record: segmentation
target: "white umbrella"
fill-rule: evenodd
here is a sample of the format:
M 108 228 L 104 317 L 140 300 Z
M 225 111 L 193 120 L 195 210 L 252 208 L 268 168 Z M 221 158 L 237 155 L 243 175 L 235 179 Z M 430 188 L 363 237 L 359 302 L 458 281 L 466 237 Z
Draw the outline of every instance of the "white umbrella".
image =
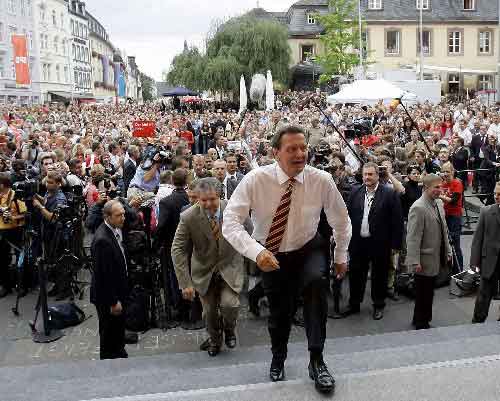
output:
M 248 101 L 247 97 L 247 93 L 245 80 L 243 75 L 241 75 L 240 84 L 240 104 L 239 115 L 240 115 L 246 110 Z
M 267 71 L 266 90 L 266 109 L 267 111 L 272 110 L 274 110 L 275 101 L 273 85 L 272 75 L 270 70 Z

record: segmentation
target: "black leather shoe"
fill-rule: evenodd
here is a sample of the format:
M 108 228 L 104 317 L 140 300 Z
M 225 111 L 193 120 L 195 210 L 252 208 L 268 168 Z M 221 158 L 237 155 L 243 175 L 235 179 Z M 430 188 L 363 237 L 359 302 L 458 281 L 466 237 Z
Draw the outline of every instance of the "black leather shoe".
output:
M 359 314 L 360 312 L 360 308 L 358 307 L 353 307 L 349 306 L 348 309 L 347 309 L 341 313 L 342 317 L 344 317 L 344 318 L 352 315 Z
M 373 312 L 373 319 L 376 320 L 381 320 L 383 318 L 384 314 L 384 313 L 383 309 L 379 309 L 375 308 Z
M 234 330 L 228 330 L 226 331 L 225 332 L 225 343 L 228 348 L 232 349 L 236 347 L 236 336 L 234 332 Z
M 327 367 L 322 358 L 317 359 L 312 359 L 309 364 L 309 375 L 311 379 L 315 381 L 315 386 L 318 391 L 324 393 L 330 393 L 334 391 L 335 387 L 335 381 L 333 377 L 329 372 Z
M 209 356 L 213 357 L 217 356 L 220 352 L 220 348 L 221 349 L 220 345 L 210 341 L 210 343 L 207 350 Z
M 209 347 L 210 343 L 210 338 L 206 339 L 199 347 L 201 351 L 207 351 Z
M 125 338 L 125 344 L 137 344 L 139 340 L 138 334 L 134 332 L 129 331 L 125 331 L 125 335 L 124 340 Z
M 285 377 L 284 362 L 277 362 L 273 360 L 271 363 L 270 371 L 269 376 L 272 382 L 284 381 Z

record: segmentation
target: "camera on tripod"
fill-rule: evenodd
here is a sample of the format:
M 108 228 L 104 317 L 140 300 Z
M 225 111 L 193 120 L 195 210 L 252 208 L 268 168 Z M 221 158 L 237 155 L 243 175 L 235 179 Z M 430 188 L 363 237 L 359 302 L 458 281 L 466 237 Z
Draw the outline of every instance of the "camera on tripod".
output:
M 344 131 L 344 134 L 347 139 L 353 139 L 360 138 L 364 136 L 372 134 L 372 130 L 371 121 L 365 118 L 363 119 L 355 120 L 352 124 L 348 125 Z
M 15 193 L 16 198 L 23 201 L 27 201 L 32 200 L 39 191 L 40 184 L 38 180 L 34 179 L 25 179 L 27 180 L 17 182 L 13 185 L 13 189 Z

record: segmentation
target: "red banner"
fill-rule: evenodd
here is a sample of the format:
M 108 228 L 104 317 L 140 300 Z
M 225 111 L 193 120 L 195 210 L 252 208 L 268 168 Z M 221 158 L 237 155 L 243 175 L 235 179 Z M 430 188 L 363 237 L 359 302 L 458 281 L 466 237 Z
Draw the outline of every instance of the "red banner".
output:
M 21 85 L 30 85 L 30 77 L 28 57 L 26 36 L 22 35 L 12 35 L 12 39 L 14 59 L 16 78 L 16 84 Z
M 134 121 L 133 124 L 133 136 L 136 137 L 154 137 L 155 135 L 155 131 L 156 125 L 154 121 Z

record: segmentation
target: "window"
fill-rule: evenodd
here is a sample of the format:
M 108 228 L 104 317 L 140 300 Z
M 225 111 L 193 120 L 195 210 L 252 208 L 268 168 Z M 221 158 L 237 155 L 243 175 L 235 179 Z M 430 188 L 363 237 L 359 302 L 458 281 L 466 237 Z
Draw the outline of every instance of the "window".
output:
M 460 89 L 460 78 L 459 74 L 449 74 L 448 77 L 448 92 L 451 93 L 459 93 Z
M 58 44 L 58 37 L 56 37 L 58 36 L 54 37 L 54 50 L 55 54 L 58 54 L 59 49 Z
M 88 30 L 87 26 L 84 26 L 84 38 L 87 39 L 88 37 Z
M 422 7 L 422 10 L 428 10 L 429 8 L 429 6 L 430 0 L 416 0 L 416 9 L 419 10 L 420 10 L 420 7 Z
M 69 81 L 69 70 L 68 66 L 65 66 L 64 69 L 64 79 L 67 84 Z
M 451 54 L 460 54 L 462 48 L 461 44 L 462 40 L 462 31 L 450 31 L 448 37 L 449 41 L 448 42 L 448 53 Z
M 64 18 L 64 14 L 62 12 L 60 15 L 60 26 L 63 31 L 65 29 L 65 25 L 64 22 L 65 22 Z
M 476 1 L 474 0 L 463 0 L 463 9 L 466 10 L 475 10 L 475 5 Z
M 26 0 L 20 0 L 20 8 L 21 16 L 26 16 L 27 12 L 26 5 Z
M 76 71 L 74 71 L 74 85 L 77 86 L 78 86 L 78 72 Z
M 27 16 L 30 17 L 32 16 L 32 0 L 26 0 Z
M 77 46 L 77 60 L 81 60 L 81 47 L 79 46 Z
M 3 56 L 0 56 L 0 78 L 3 78 L 5 75 L 5 67 L 4 63 L 5 61 Z
M 85 53 L 84 51 L 85 55 L 84 60 L 86 62 L 90 62 L 89 55 L 89 51 L 87 47 L 84 48 Z
M 75 31 L 74 20 L 71 20 L 70 24 L 71 28 L 71 32 L 74 37 L 75 35 Z
M 74 43 L 72 45 L 72 56 L 74 60 L 76 57 L 76 47 Z
M 40 19 L 43 23 L 45 20 L 45 10 L 46 9 L 42 8 L 40 10 Z
M 482 90 L 493 89 L 493 77 L 490 75 L 479 75 L 478 80 L 478 90 Z
M 479 53 L 482 54 L 490 54 L 491 50 L 491 31 L 480 31 L 479 34 Z
M 423 49 L 423 54 L 427 56 L 431 55 L 431 31 L 423 29 L 422 33 Z M 420 47 L 420 30 L 417 30 L 417 52 L 419 55 L 421 50 Z
M 66 47 L 67 45 L 66 39 L 63 39 L 62 44 L 62 51 L 63 55 L 65 55 L 66 57 L 67 49 Z
M 308 59 L 314 55 L 314 46 L 312 45 L 302 45 L 301 48 L 301 61 L 303 62 L 308 61 Z
M 382 9 L 382 0 L 368 0 L 368 9 L 373 10 L 378 10 Z
M 54 9 L 52 12 L 52 21 L 54 26 L 57 26 L 57 23 L 56 12 Z
M 316 24 L 316 19 L 314 14 L 310 13 L 308 13 L 307 16 L 308 24 L 312 25 Z
M 8 13 L 12 14 L 16 14 L 16 1 L 18 0 L 7 0 L 7 9 Z
M 400 53 L 400 42 L 401 32 L 397 30 L 388 30 L 390 31 L 386 31 L 386 55 L 399 55 Z
M 51 64 L 47 64 L 47 80 L 50 81 L 51 81 Z
M 56 65 L 56 78 L 57 82 L 61 82 L 60 66 L 58 65 Z

